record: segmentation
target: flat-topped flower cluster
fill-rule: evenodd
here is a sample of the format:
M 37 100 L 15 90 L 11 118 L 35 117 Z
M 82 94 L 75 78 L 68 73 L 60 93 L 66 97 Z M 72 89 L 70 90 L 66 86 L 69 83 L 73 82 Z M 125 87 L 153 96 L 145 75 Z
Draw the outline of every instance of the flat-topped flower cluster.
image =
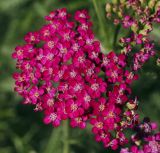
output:
M 49 22 L 36 32 L 29 32 L 25 37 L 25 45 L 16 47 L 12 57 L 17 60 L 17 67 L 18 71 L 13 76 L 15 80 L 15 90 L 25 99 L 23 104 L 30 104 L 35 106 L 34 111 L 42 111 L 44 114 L 44 124 L 51 124 L 55 127 L 60 126 L 62 120 L 69 119 L 71 127 L 79 127 L 82 129 L 86 128 L 86 124 L 89 123 L 93 126 L 92 131 L 95 135 L 96 142 L 102 141 L 105 147 L 109 147 L 115 149 L 128 143 L 128 140 L 125 135 L 124 130 L 127 129 L 133 129 L 142 125 L 139 121 L 139 116 L 136 111 L 138 105 L 137 98 L 132 98 L 132 92 L 131 85 L 133 81 L 138 79 L 137 71 L 149 58 L 155 54 L 153 50 L 154 45 L 150 44 L 147 40 L 143 40 L 143 35 L 137 35 L 137 37 L 129 38 L 121 38 L 121 42 L 124 46 L 124 52 L 117 54 L 112 51 L 106 55 L 101 52 L 100 42 L 96 40 L 92 28 L 92 23 L 86 10 L 76 11 L 74 18 L 63 8 L 52 12 L 44 18 Z M 126 53 L 131 52 L 130 43 L 136 40 L 137 45 L 145 42 L 143 50 L 133 55 L 133 62 L 129 60 L 132 56 Z M 132 26 L 134 22 L 131 22 L 132 19 L 126 17 L 123 22 L 125 27 Z M 150 142 L 154 139 L 159 146 L 159 139 L 157 139 L 157 134 L 151 138 L 149 137 L 145 140 Z M 128 153 L 130 149 L 123 149 L 121 153 Z M 145 123 L 149 125 L 150 123 Z

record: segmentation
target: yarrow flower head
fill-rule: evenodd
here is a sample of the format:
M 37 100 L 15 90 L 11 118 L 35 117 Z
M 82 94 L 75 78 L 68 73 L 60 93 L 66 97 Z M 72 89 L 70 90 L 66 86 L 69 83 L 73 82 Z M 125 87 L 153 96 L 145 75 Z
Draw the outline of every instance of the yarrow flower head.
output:
M 133 98 L 132 93 L 131 84 L 138 79 L 138 74 L 137 72 L 150 57 L 155 55 L 154 46 L 146 36 L 152 29 L 149 21 L 151 20 L 157 21 L 160 14 L 156 14 L 155 17 L 148 20 L 144 17 L 140 20 L 141 24 L 147 24 L 147 27 L 143 32 L 135 33 L 129 38 L 121 38 L 120 42 L 123 48 L 120 54 L 116 54 L 113 50 L 107 54 L 102 54 L 100 43 L 95 37 L 92 31 L 92 24 L 89 16 L 86 10 L 76 11 L 74 18 L 69 14 L 65 8 L 63 8 L 51 12 L 45 19 L 48 23 L 35 32 L 29 32 L 24 39 L 26 44 L 16 47 L 12 57 L 17 60 L 17 66 L 18 72 L 14 73 L 13 77 L 15 80 L 15 89 L 24 99 L 24 104 L 30 104 L 34 106 L 34 110 L 43 112 L 44 116 L 43 120 L 45 124 L 51 124 L 55 127 L 60 126 L 62 120 L 69 119 L 71 127 L 78 127 L 82 129 L 86 128 L 87 123 L 91 123 L 96 142 L 103 142 L 105 147 L 110 147 L 115 150 L 120 146 L 123 146 L 129 142 L 125 134 L 125 130 L 129 128 L 133 130 L 136 126 L 148 135 L 142 138 L 149 143 L 145 148 L 150 148 L 147 150 L 156 150 L 159 146 L 159 135 L 155 135 L 151 138 L 149 137 L 153 124 L 148 123 L 140 124 L 139 117 L 136 111 L 138 107 L 137 98 Z M 118 20 L 117 24 L 122 23 L 125 29 L 132 28 L 135 32 L 135 27 L 139 27 L 137 21 L 132 17 L 128 15 L 123 18 L 117 19 Z M 132 44 L 143 44 L 143 48 L 138 52 L 131 54 L 133 48 Z M 131 152 L 129 148 L 122 149 L 121 153 L 141 153 L 132 151 L 137 149 L 137 146 L 132 146 Z M 129 1 L 127 5 L 133 4 L 136 5 L 136 1 Z M 132 137 L 132 141 L 137 140 L 137 135 Z M 108 4 L 107 11 L 111 9 Z M 143 12 L 137 12 L 140 14 Z
M 96 64 L 100 62 L 99 56 L 100 50 L 100 42 L 94 40 L 94 35 L 91 28 L 92 24 L 89 20 L 90 18 L 86 10 L 78 11 L 75 13 L 74 20 L 69 13 L 68 15 L 66 8 L 64 8 L 53 11 L 47 16 L 45 18 L 49 23 L 45 25 L 39 30 L 35 32 L 28 32 L 24 39 L 26 43 L 22 46 L 17 46 L 14 53 L 12 55 L 13 58 L 17 60 L 17 67 L 20 71 L 15 73 L 13 76 L 15 80 L 15 89 L 20 95 L 24 97 L 24 104 L 31 104 L 35 106 L 35 111 L 44 111 L 44 123 L 47 124 L 51 123 L 55 127 L 59 126 L 62 120 L 70 119 L 72 127 L 86 128 L 86 122 L 89 118 L 91 114 L 91 103 L 101 97 L 106 92 L 107 84 L 103 79 L 98 77 L 98 73 L 100 72 L 100 68 Z

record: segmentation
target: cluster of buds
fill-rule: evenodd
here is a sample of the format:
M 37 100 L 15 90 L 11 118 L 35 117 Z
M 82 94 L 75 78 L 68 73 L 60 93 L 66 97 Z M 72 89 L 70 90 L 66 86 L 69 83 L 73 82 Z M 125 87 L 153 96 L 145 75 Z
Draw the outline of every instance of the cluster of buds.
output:
M 160 133 L 156 133 L 155 131 L 157 128 L 157 124 L 153 122 L 149 122 L 151 121 L 147 118 L 145 118 L 142 123 L 138 124 L 140 125 L 135 126 L 135 130 L 136 134 L 132 135 L 131 138 L 133 145 L 130 149 L 128 148 L 121 149 L 121 152 L 119 153 L 159 153 L 160 149 Z M 141 147 L 142 142 L 143 144 Z
M 17 69 L 20 70 L 13 75 L 15 82 L 15 90 L 25 99 L 23 104 L 30 104 L 35 106 L 35 111 L 42 111 L 44 114 L 44 124 L 51 124 L 55 127 L 60 126 L 61 121 L 69 118 L 71 127 L 79 127 L 82 129 L 86 127 L 87 122 L 93 126 L 92 131 L 95 135 L 96 141 L 103 142 L 105 147 L 110 147 L 115 150 L 115 149 L 128 143 L 125 133 L 125 129 L 134 129 L 139 123 L 139 116 L 136 111 L 138 106 L 137 98 L 132 98 L 132 92 L 131 85 L 133 81 L 138 79 L 137 71 L 143 63 L 147 61 L 149 57 L 154 55 L 153 49 L 154 45 L 149 43 L 149 41 L 146 36 L 134 35 L 130 38 L 121 38 L 121 42 L 125 48 L 130 48 L 130 51 L 127 50 L 118 54 L 112 51 L 106 55 L 101 52 L 100 44 L 99 40 L 95 40 L 92 30 L 92 25 L 88 13 L 84 10 L 76 12 L 74 18 L 64 9 L 59 9 L 52 12 L 44 18 L 48 21 L 48 24 L 43 26 L 39 31 L 33 32 L 29 32 L 25 37 L 25 45 L 16 47 L 12 57 L 17 60 Z M 140 39 L 138 43 L 144 42 L 143 38 L 146 38 L 144 47 L 141 52 L 130 55 L 132 49 L 132 45 L 135 40 Z M 131 19 L 127 17 L 122 21 L 127 28 L 132 26 Z M 130 66 L 132 62 L 128 60 L 133 57 L 134 66 Z M 146 58 L 144 60 L 144 54 Z M 138 62 L 136 66 L 134 64 Z
M 128 64 L 130 67 L 130 72 L 131 70 L 133 74 L 136 74 L 139 69 L 152 57 L 159 54 L 155 51 L 155 46 L 152 39 L 150 38 L 150 34 L 153 29 L 153 23 L 160 23 L 160 5 L 159 1 L 155 0 L 144 1 L 142 0 L 130 0 L 126 1 L 124 0 L 117 1 L 116 2 L 111 4 L 109 3 L 106 4 L 106 8 L 107 16 L 109 19 L 113 19 L 113 22 L 116 26 L 117 24 L 121 25 L 125 30 L 129 29 L 130 33 L 129 37 L 122 37 L 120 40 L 121 49 L 121 53 L 124 53 L 128 58 Z M 121 150 L 121 153 L 158 153 L 160 152 L 160 148 L 159 133 L 155 134 L 154 133 L 155 128 L 153 127 L 151 123 L 147 122 L 141 123 L 139 124 L 140 121 L 138 121 L 136 126 L 133 128 L 132 127 L 133 131 L 135 127 L 139 130 L 136 135 L 132 136 L 131 140 L 135 144 L 131 147 L 130 151 L 128 148 L 124 149 Z M 159 57 L 157 60 L 157 65 L 159 65 Z M 146 132 L 148 129 L 150 132 Z M 143 139 L 143 143 L 141 142 Z
M 113 18 L 113 22 L 116 24 L 120 24 L 124 28 L 130 30 L 131 32 L 129 37 L 122 37 L 120 40 L 120 44 L 122 48 L 121 51 L 130 56 L 131 59 L 133 59 L 132 64 L 132 68 L 135 72 L 136 71 L 142 67 L 144 63 L 148 61 L 149 58 L 155 55 L 155 47 L 153 42 L 149 35 L 153 29 L 153 23 L 160 23 L 160 5 L 159 1 L 155 0 L 143 1 L 145 0 L 122 0 L 113 4 L 107 3 L 106 5 L 107 17 L 111 19 Z M 134 51 L 137 50 L 135 54 L 133 54 L 133 50 Z M 159 60 L 158 58 L 157 62 L 157 64 Z

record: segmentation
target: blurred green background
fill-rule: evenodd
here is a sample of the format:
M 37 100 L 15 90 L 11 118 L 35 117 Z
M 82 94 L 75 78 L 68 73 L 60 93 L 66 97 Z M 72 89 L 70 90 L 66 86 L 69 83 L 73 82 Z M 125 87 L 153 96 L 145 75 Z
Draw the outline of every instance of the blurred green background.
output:
M 113 49 L 117 49 L 115 38 L 117 31 L 117 27 L 114 27 L 112 22 L 107 20 L 105 17 L 105 4 L 108 0 L 0 0 L 0 153 L 102 153 L 106 152 L 111 153 L 112 151 L 104 149 L 102 145 L 95 142 L 89 128 L 83 131 L 79 129 L 66 129 L 67 126 L 62 126 L 59 128 L 55 129 L 51 126 L 47 126 L 42 123 L 42 113 L 34 113 L 31 106 L 25 106 L 21 104 L 22 99 L 13 90 L 14 86 L 14 82 L 12 78 L 12 74 L 15 70 L 15 62 L 11 58 L 11 54 L 13 51 L 15 46 L 23 43 L 23 36 L 29 31 L 33 31 L 39 29 L 44 23 L 44 16 L 48 14 L 52 10 L 57 8 L 66 7 L 71 14 L 78 9 L 88 9 L 94 24 L 94 29 L 97 38 L 101 40 L 105 52 Z M 140 71 L 140 80 L 133 85 L 134 92 L 133 94 L 138 96 L 140 101 L 141 101 L 139 110 L 141 117 L 146 116 L 152 117 L 151 119 L 160 123 L 160 68 L 155 64 L 157 60 L 153 59 L 145 65 L 143 70 Z M 157 43 L 157 48 L 159 51 L 160 47 L 158 41 L 160 37 L 159 27 L 156 27 L 152 34 Z M 70 151 L 66 152 L 65 144 L 70 142 Z M 123 35 L 123 30 L 119 32 Z

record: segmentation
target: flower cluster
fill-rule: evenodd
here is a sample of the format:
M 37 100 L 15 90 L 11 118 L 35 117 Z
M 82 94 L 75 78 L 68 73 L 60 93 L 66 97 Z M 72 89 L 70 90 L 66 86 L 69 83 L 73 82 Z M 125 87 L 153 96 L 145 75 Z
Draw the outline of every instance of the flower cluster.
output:
M 148 118 L 145 118 L 143 122 L 135 127 L 136 134 L 132 135 L 131 137 L 133 144 L 136 144 L 130 147 L 132 148 L 126 148 L 122 149 L 120 153 L 159 153 L 160 149 L 160 133 L 151 134 L 157 129 L 157 124 L 152 122 L 150 122 Z M 136 147 L 141 145 L 143 142 L 143 146 L 140 148 Z
M 88 120 L 92 127 L 92 131 L 95 135 L 96 141 L 103 142 L 105 147 L 110 147 L 115 150 L 120 146 L 123 146 L 128 143 L 125 133 L 125 129 L 131 129 L 144 127 L 144 125 L 139 123 L 139 116 L 136 111 L 138 107 L 137 98 L 132 98 L 132 93 L 131 84 L 138 79 L 138 75 L 137 71 L 150 57 L 154 55 L 154 45 L 147 37 L 147 33 L 151 32 L 152 26 L 150 25 L 151 19 L 147 19 L 144 16 L 143 24 L 148 23 L 146 35 L 136 32 L 129 38 L 121 38 L 120 41 L 123 48 L 121 53 L 117 54 L 112 51 L 107 54 L 102 54 L 100 46 L 100 42 L 95 39 L 92 30 L 92 23 L 86 10 L 78 11 L 76 12 L 74 18 L 63 8 L 51 12 L 45 19 L 48 23 L 39 30 L 35 32 L 29 32 L 24 39 L 26 43 L 22 46 L 17 46 L 12 56 L 15 59 L 17 59 L 17 66 L 18 72 L 14 73 L 13 77 L 15 80 L 15 90 L 25 99 L 23 104 L 30 104 L 35 106 L 35 111 L 42 111 L 44 114 L 44 124 L 51 124 L 55 127 L 59 126 L 62 120 L 69 119 L 71 127 L 79 127 L 83 130 L 86 126 Z M 123 18 L 119 19 L 118 18 L 116 24 L 122 22 L 125 28 L 132 28 L 134 25 L 134 31 L 138 24 L 136 20 L 131 17 L 127 16 Z M 139 52 L 133 53 L 133 44 L 140 44 L 144 46 Z M 154 135 L 151 139 L 147 134 L 148 137 L 145 137 L 145 141 L 150 142 L 155 140 L 158 144 L 158 135 Z M 129 149 L 123 149 L 121 153 L 129 153 Z M 153 21 L 158 21 L 158 15 L 151 20 Z M 107 9 L 112 9 L 108 4 Z M 130 4 L 136 2 L 130 0 Z M 129 60 L 133 58 L 133 62 Z M 146 131 L 142 128 L 141 131 Z M 141 153 L 139 152 L 132 152 L 135 153 Z M 135 137 L 137 138 L 138 133 Z
M 98 54 L 100 51 L 100 43 L 94 40 L 94 35 L 91 29 L 92 23 L 88 20 L 90 18 L 85 10 L 77 11 L 75 15 L 75 21 L 73 21 L 65 9 L 59 9 L 52 12 L 44 18 L 50 23 L 45 25 L 37 32 L 29 32 L 25 37 L 26 45 L 16 47 L 15 51 L 12 56 L 17 60 L 17 68 L 21 70 L 21 72 L 16 72 L 13 76 L 16 81 L 16 85 L 15 90 L 25 98 L 24 104 L 31 104 L 35 105 L 35 111 L 44 111 L 45 116 L 43 121 L 47 124 L 52 123 L 55 127 L 60 125 L 61 120 L 70 119 L 72 127 L 76 127 L 85 128 L 88 117 L 87 111 L 90 112 L 90 103 L 100 98 L 102 94 L 106 91 L 107 85 L 103 80 L 104 79 L 98 77 L 99 69 L 95 64 L 99 63 Z M 93 64 L 92 59 L 93 60 L 97 61 Z
M 130 71 L 125 69 L 127 66 L 127 56 L 124 54 L 120 54 L 118 55 L 113 52 L 111 52 L 106 55 L 102 54 L 102 57 L 100 62 L 100 66 L 103 73 L 108 86 L 108 89 L 106 90 L 106 94 L 103 99 L 99 99 L 99 100 L 98 104 L 97 102 L 93 103 L 92 107 L 93 109 L 93 115 L 95 115 L 91 118 L 90 122 L 93 126 L 92 131 L 95 135 L 95 138 L 97 142 L 101 141 L 103 142 L 105 147 L 110 147 L 115 150 L 116 149 L 120 146 L 125 144 L 129 141 L 128 140 L 125 135 L 124 130 L 128 128 L 132 128 L 138 121 L 138 114 L 136 113 L 137 105 L 138 104 L 136 98 L 134 99 L 131 98 L 131 93 L 132 91 L 130 86 L 133 81 L 138 79 L 138 75 L 134 74 Z M 112 135 L 114 131 L 115 135 Z
M 107 13 L 107 17 L 111 19 L 114 14 L 113 21 L 114 19 L 113 23 L 117 25 L 118 24 L 123 25 L 121 26 L 127 30 L 128 28 L 131 32 L 129 37 L 122 37 L 120 40 L 120 44 L 122 48 L 120 53 L 124 53 L 127 57 L 128 61 L 127 65 L 130 66 L 129 68 L 132 73 L 132 74 L 136 74 L 137 72 L 150 58 L 156 54 L 155 47 L 155 46 L 152 39 L 151 41 L 149 34 L 153 29 L 153 23 L 159 23 L 160 19 L 159 13 L 160 11 L 160 4 L 158 1 L 154 0 L 147 1 L 135 0 L 131 0 L 127 1 L 122 1 L 112 4 L 107 3 L 106 8 Z M 142 123 L 139 124 L 139 119 L 137 119 L 138 121 L 132 129 L 133 130 L 135 130 L 135 126 L 136 128 L 137 134 L 131 137 L 131 140 L 134 144 L 131 148 L 130 150 L 127 148 L 121 150 L 121 153 L 158 153 L 160 152 L 160 148 L 159 133 L 153 135 L 155 128 L 149 121 Z M 159 57 L 157 60 L 157 65 L 159 65 Z M 131 107 L 133 106 L 131 105 L 127 105 L 127 106 Z M 145 131 L 149 130 L 149 132 Z
M 55 127 L 59 126 L 62 120 L 70 119 L 70 123 L 72 127 L 76 127 L 85 128 L 88 119 L 93 126 L 92 130 L 95 135 L 97 141 L 102 141 L 106 147 L 110 146 L 114 149 L 118 148 L 119 144 L 128 143 L 122 130 L 131 127 L 136 121 L 137 115 L 133 112 L 136 108 L 137 102 L 129 98 L 131 91 L 130 86 L 131 82 L 137 79 L 137 75 L 123 68 L 126 66 L 126 55 L 122 54 L 118 55 L 111 51 L 107 56 L 100 52 L 100 42 L 94 40 L 94 35 L 91 28 L 92 24 L 89 20 L 89 16 L 85 10 L 75 12 L 75 21 L 71 21 L 70 16 L 66 11 L 66 9 L 60 9 L 50 13 L 50 14 L 44 18 L 50 23 L 45 25 L 37 32 L 29 32 L 25 37 L 26 45 L 15 47 L 15 51 L 12 56 L 17 60 L 17 68 L 21 70 L 13 75 L 16 85 L 15 90 L 25 99 L 24 104 L 31 104 L 35 106 L 35 111 L 44 111 L 44 123 L 48 124 L 50 123 Z M 122 106 L 127 104 L 129 108 L 123 110 Z M 116 136 L 113 135 L 113 130 L 116 134 Z M 101 75 L 105 76 L 105 80 L 102 76 Z
M 120 43 L 122 47 L 121 52 L 123 52 L 128 55 L 132 60 L 133 58 L 132 64 L 132 68 L 135 72 L 136 71 L 142 67 L 144 63 L 148 61 L 149 58 L 155 55 L 155 46 L 153 42 L 150 38 L 149 35 L 150 33 L 153 29 L 153 23 L 159 23 L 160 21 L 160 3 L 156 0 L 145 1 L 141 0 L 131 0 L 127 1 L 121 1 L 111 5 L 111 4 L 107 3 L 106 8 L 107 13 L 107 17 L 110 18 L 114 15 L 113 19 L 115 24 L 119 24 L 123 26 L 126 30 L 128 29 L 132 32 L 129 37 L 123 37 L 120 39 Z M 138 50 L 137 52 L 133 54 L 133 50 Z

